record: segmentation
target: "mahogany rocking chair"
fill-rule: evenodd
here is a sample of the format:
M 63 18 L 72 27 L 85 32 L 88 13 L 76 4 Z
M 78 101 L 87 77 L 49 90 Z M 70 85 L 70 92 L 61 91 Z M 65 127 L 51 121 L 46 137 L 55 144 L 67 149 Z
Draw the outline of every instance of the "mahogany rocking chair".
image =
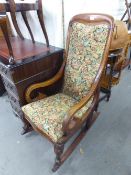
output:
M 72 152 L 84 136 L 90 127 L 96 119 L 98 115 L 97 109 L 98 105 L 99 95 L 99 89 L 101 76 L 107 61 L 108 53 L 112 36 L 112 32 L 114 27 L 114 21 L 112 17 L 107 15 L 99 14 L 79 14 L 81 15 L 74 16 L 70 22 L 69 25 L 67 40 L 67 47 L 64 61 L 62 66 L 57 74 L 51 79 L 44 82 L 31 85 L 27 90 L 25 96 L 26 99 L 29 103 L 31 94 L 36 88 L 43 88 L 51 85 L 59 80 L 63 78 L 63 84 L 61 90 L 61 92 L 51 96 L 28 104 L 22 107 L 23 112 L 26 119 L 31 125 L 33 129 L 47 138 L 54 144 L 54 151 L 56 154 L 56 160 L 54 166 L 52 170 L 55 171 L 60 167 Z M 76 138 L 66 151 L 64 153 L 64 145 L 77 131 L 81 131 Z

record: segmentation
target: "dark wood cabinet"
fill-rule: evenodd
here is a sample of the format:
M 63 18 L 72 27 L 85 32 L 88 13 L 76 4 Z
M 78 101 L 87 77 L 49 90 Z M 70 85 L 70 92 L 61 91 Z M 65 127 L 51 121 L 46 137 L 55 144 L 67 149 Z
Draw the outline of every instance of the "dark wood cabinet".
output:
M 0 96 L 5 92 L 5 88 L 1 77 L 0 75 Z
M 30 56 L 25 58 L 26 59 L 18 59 L 16 63 L 12 65 L 8 64 L 8 61 L 6 64 L 6 59 L 4 59 L 1 55 L 0 58 L 0 73 L 7 92 L 14 112 L 18 117 L 23 118 L 22 114 L 21 107 L 22 106 L 26 104 L 25 97 L 25 91 L 30 84 L 44 81 L 54 76 L 59 69 L 62 63 L 63 59 L 63 49 L 57 48 L 53 46 L 50 46 L 46 51 L 46 49 L 42 52 L 34 56 Z M 43 47 L 47 48 L 46 45 Z

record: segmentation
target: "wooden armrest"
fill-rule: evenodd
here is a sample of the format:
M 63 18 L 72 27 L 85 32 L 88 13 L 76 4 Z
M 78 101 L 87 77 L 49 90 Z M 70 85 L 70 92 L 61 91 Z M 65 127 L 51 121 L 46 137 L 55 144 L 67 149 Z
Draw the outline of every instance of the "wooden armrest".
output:
M 62 127 L 63 131 L 65 134 L 71 132 L 69 131 L 73 129 L 70 127 L 70 126 L 73 120 L 77 122 L 75 115 L 77 111 L 78 112 L 82 107 L 84 107 L 89 100 L 96 94 L 98 93 L 95 93 L 99 91 L 96 91 L 100 88 L 96 89 L 97 85 L 97 83 L 95 83 L 91 88 L 87 96 L 83 98 L 80 102 L 76 104 L 72 107 L 71 108 L 67 115 L 66 116 L 63 122 Z
M 46 81 L 40 83 L 36 83 L 29 86 L 26 91 L 25 94 L 25 98 L 28 103 L 30 103 L 32 100 L 30 96 L 33 91 L 37 89 L 46 87 L 51 85 L 58 81 L 63 75 L 64 71 L 65 63 L 66 63 L 66 59 L 64 59 L 63 63 L 60 69 L 54 77 Z

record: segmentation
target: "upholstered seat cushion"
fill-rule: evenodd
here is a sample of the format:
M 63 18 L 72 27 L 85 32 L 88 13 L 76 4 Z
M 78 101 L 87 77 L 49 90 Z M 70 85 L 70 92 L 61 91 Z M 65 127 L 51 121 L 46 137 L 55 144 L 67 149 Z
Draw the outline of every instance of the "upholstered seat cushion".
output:
M 71 97 L 66 95 L 62 93 L 58 93 L 58 94 L 51 96 L 35 102 L 28 104 L 27 105 L 22 107 L 22 109 L 28 120 L 30 121 L 38 128 L 47 135 L 55 142 L 56 142 L 63 136 L 62 127 L 62 123 L 67 113 L 72 106 L 77 103 L 77 101 Z M 90 100 L 82 109 L 77 112 L 75 116 L 79 118 L 81 118 L 82 114 L 88 109 L 91 104 L 92 100 Z

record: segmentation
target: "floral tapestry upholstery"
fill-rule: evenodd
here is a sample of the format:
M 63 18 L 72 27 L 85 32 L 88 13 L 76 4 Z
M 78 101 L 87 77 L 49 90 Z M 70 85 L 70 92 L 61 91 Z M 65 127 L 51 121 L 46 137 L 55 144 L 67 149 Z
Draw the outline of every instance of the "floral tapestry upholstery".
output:
M 63 136 L 62 125 L 64 119 L 66 115 L 72 106 L 76 104 L 86 95 L 87 95 L 94 80 L 97 74 L 103 55 L 107 39 L 109 29 L 107 24 L 84 24 L 76 22 L 72 24 L 72 28 L 70 36 L 69 49 L 67 61 L 65 69 L 64 80 L 62 92 L 57 94 L 29 104 L 23 107 L 22 109 L 28 120 L 32 122 L 38 128 L 47 135 L 55 142 L 56 142 Z M 86 105 L 75 114 L 80 120 L 82 116 L 90 106 L 92 102 L 93 97 Z
M 68 56 L 65 71 L 64 80 L 63 93 L 64 93 L 76 99 L 77 100 L 79 100 L 87 94 L 96 75 L 100 65 L 102 59 L 105 46 L 106 45 L 107 37 L 109 29 L 107 24 L 101 24 L 97 25 L 91 24 L 84 24 L 76 22 L 72 24 L 72 30 L 70 35 L 70 39 Z
M 22 107 L 23 112 L 25 113 L 27 118 L 36 126 L 43 132 L 45 133 L 55 142 L 63 136 L 62 127 L 62 123 L 67 113 L 72 106 L 77 103 L 77 101 L 71 97 L 61 93 L 58 93 L 58 94 L 48 97 L 38 101 L 34 102 Z M 79 118 L 81 118 L 82 114 L 89 108 L 92 102 L 92 98 L 82 109 L 77 112 L 75 116 Z

